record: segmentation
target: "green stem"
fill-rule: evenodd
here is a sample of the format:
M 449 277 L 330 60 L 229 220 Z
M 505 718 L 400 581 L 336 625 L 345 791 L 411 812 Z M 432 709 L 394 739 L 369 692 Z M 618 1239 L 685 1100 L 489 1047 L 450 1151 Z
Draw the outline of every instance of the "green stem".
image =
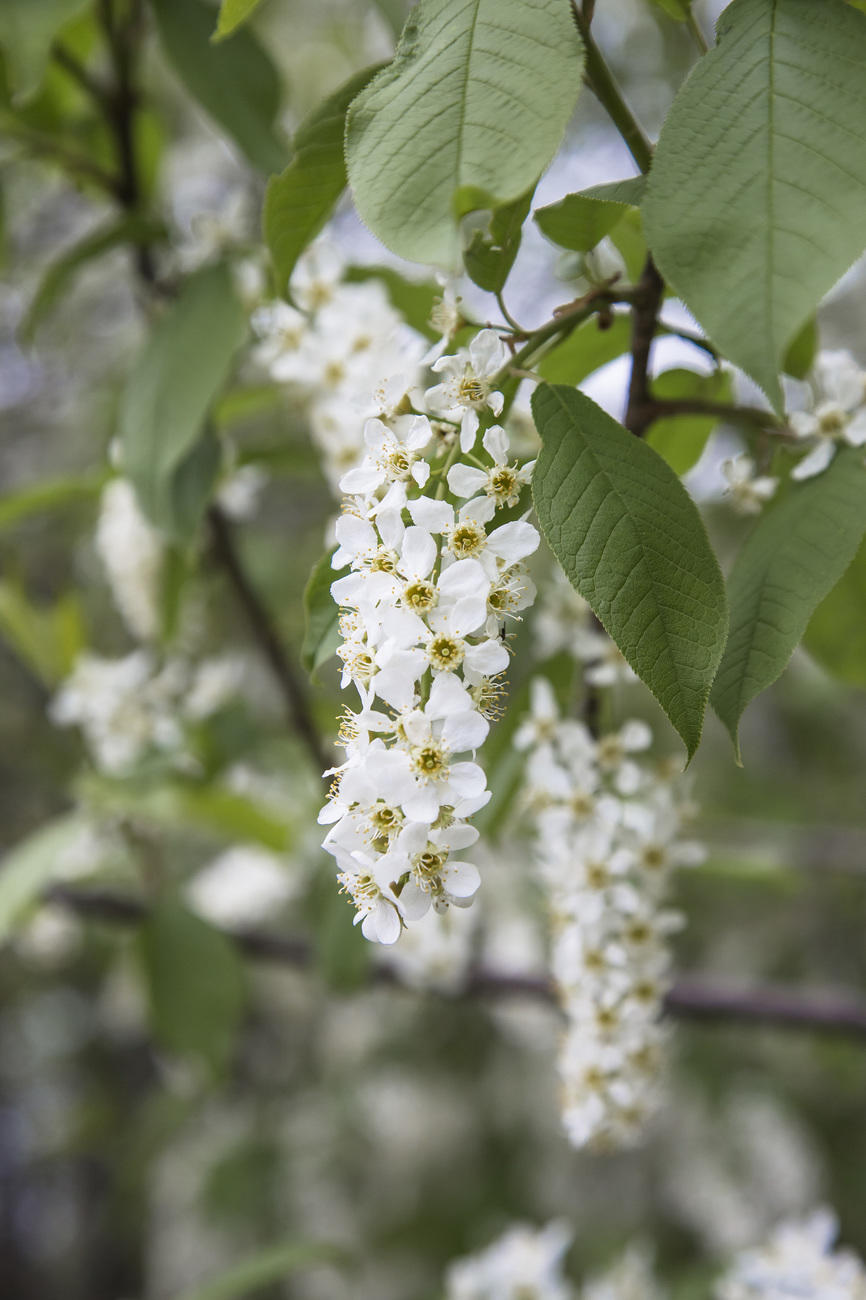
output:
M 688 11 L 687 26 L 701 53 L 705 54 L 709 51 L 709 46 L 699 25 L 691 9 Z
M 585 77 L 591 89 L 608 113 L 630 151 L 640 171 L 645 173 L 649 170 L 652 159 L 652 146 L 625 100 L 601 52 L 592 37 L 589 25 L 575 9 L 575 18 L 584 43 L 586 56 Z

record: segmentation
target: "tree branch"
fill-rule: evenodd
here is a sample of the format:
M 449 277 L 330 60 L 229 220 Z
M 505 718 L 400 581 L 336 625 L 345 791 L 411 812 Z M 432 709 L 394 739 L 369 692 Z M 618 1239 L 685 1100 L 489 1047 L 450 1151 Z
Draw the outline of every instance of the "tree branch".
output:
M 819 993 L 777 986 L 738 989 L 685 978 L 676 983 L 665 999 L 665 1012 L 674 1018 L 712 1023 L 723 1022 L 834 1034 L 866 1040 L 866 1004 L 846 993 Z M 150 914 L 147 904 L 133 897 L 109 890 L 85 889 L 56 884 L 44 894 L 45 901 L 87 920 L 127 926 L 138 926 Z M 242 928 L 222 931 L 244 954 L 254 960 L 300 969 L 312 966 L 314 946 L 304 938 L 256 928 Z M 457 995 L 500 998 L 525 997 L 556 1004 L 555 990 L 547 978 L 477 966 L 472 968 Z M 403 987 L 399 974 L 384 962 L 373 965 L 370 977 L 374 983 Z
M 685 416 L 698 414 L 715 415 L 731 423 L 743 424 L 778 433 L 784 433 L 784 429 L 772 411 L 759 407 L 739 406 L 728 403 L 696 398 L 672 399 L 661 399 L 648 396 L 642 413 L 649 423 L 659 418 Z
M 648 254 L 632 308 L 631 355 L 632 360 L 626 412 L 624 423 L 626 428 L 637 437 L 642 437 L 654 417 L 650 412 L 652 401 L 649 382 L 649 367 L 651 351 L 664 292 L 664 283 L 654 263 L 652 256 Z
M 320 774 L 333 765 L 333 760 L 319 736 L 302 682 L 287 654 L 269 613 L 248 578 L 239 555 L 228 519 L 218 506 L 214 505 L 207 512 L 214 555 L 230 582 L 247 619 L 251 631 L 279 686 L 291 722 L 301 739 Z

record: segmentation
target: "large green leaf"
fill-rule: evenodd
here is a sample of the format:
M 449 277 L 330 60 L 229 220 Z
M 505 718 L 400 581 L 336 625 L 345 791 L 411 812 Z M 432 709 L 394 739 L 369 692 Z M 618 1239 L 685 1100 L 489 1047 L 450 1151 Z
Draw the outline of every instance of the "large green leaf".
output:
M 343 145 L 346 111 L 354 98 L 382 65 L 355 74 L 337 90 L 300 125 L 293 142 L 294 156 L 288 167 L 278 176 L 272 177 L 267 186 L 263 213 L 264 235 L 274 266 L 279 290 L 284 293 L 298 257 L 326 223 L 346 185 L 346 170 Z
M 24 486 L 0 498 L 0 529 L 10 528 L 33 514 L 60 509 L 75 503 L 96 501 L 108 477 L 105 471 L 45 479 Z
M 728 642 L 711 697 L 712 706 L 729 730 L 738 753 L 738 719 L 750 701 L 779 677 L 803 634 L 812 613 L 852 562 L 866 528 L 866 473 L 861 452 L 851 449 L 838 452 L 827 471 L 792 488 L 781 501 L 766 510 L 740 551 L 728 581 L 731 616 Z
M 810 655 L 834 677 L 850 685 L 866 687 L 866 542 L 864 542 L 843 576 L 814 612 L 804 635 L 803 643 Z
M 47 687 L 53 689 L 70 671 L 85 640 L 81 607 L 77 594 L 70 590 L 52 604 L 33 604 L 20 584 L 12 580 L 2 580 L 0 584 L 0 636 L 11 648 L 26 667 Z
M 233 358 L 246 334 L 246 319 L 234 291 L 230 271 L 222 264 L 203 269 L 187 279 L 176 301 L 156 324 L 131 375 L 120 403 L 119 428 L 123 469 L 134 485 L 142 508 L 153 523 L 178 540 L 187 540 L 204 504 L 199 488 L 215 470 L 216 440 L 203 434 L 207 412 L 227 377 Z
M 69 248 L 46 268 L 19 328 L 20 337 L 27 342 L 31 340 L 37 326 L 69 284 L 79 270 L 89 262 L 118 247 L 150 243 L 164 237 L 165 231 L 161 224 L 136 216 L 128 215 L 105 222 Z
M 585 252 L 593 248 L 619 223 L 628 207 L 640 205 L 646 178 L 640 176 L 568 195 L 556 203 L 536 210 L 534 218 L 544 234 L 558 246 L 571 250 Z
M 683 475 L 695 465 L 700 458 L 712 430 L 719 422 L 719 416 L 694 414 L 664 418 L 656 421 L 650 427 L 646 437 L 648 444 L 662 456 L 678 475 Z M 653 397 L 660 399 L 695 399 L 718 402 L 730 402 L 732 398 L 732 381 L 730 373 L 719 370 L 706 375 L 683 369 L 671 369 L 653 379 Z
M 642 441 L 633 436 L 583 394 L 570 388 L 543 384 L 533 394 L 532 409 L 543 443 L 533 478 L 533 491 L 540 527 L 569 579 L 589 604 L 637 674 L 653 692 L 684 741 L 690 758 L 699 744 L 707 698 L 724 645 L 727 615 L 723 580 L 696 507 L 669 466 Z
M 6 52 L 9 80 L 15 101 L 20 103 L 34 94 L 41 84 L 50 56 L 53 39 L 65 23 L 85 7 L 86 0 L 4 0 L 0 9 L 0 47 Z
M 628 351 L 630 343 L 631 323 L 628 314 L 615 314 L 606 328 L 601 328 L 598 317 L 591 317 L 570 334 L 568 338 L 548 353 L 536 367 L 543 378 L 553 384 L 577 385 L 590 374 Z
M 647 239 L 661 271 L 723 353 L 753 376 L 779 409 L 782 399 L 778 376 L 787 345 L 821 299 L 866 245 L 866 130 L 866 19 L 838 0 L 733 0 L 718 22 L 718 45 L 699 61 L 674 102 L 663 127 L 642 208 Z
M 291 847 L 295 837 L 292 824 L 271 807 L 219 784 L 197 783 L 179 778 L 146 782 L 139 778 L 132 780 L 116 780 L 92 774 L 79 780 L 77 787 L 84 803 L 108 817 L 133 817 L 157 829 L 202 833 L 230 842 L 238 841 L 259 844 L 275 852 L 284 852 Z
M 280 107 L 281 83 L 278 70 L 250 30 L 239 30 L 231 40 L 218 44 L 212 44 L 213 8 L 200 0 L 151 0 L 162 46 L 169 60 L 189 91 L 213 119 L 237 144 L 255 166 L 265 172 L 275 172 L 285 166 L 288 150 L 274 132 L 274 122 Z
M 582 47 L 566 0 L 420 0 L 410 15 L 393 60 L 354 101 L 348 114 L 346 142 L 349 178 L 360 216 L 390 249 L 412 260 L 450 265 L 457 259 L 455 220 L 474 208 L 496 208 L 517 199 L 532 187 L 556 151 L 573 110 L 581 81 Z
M 70 813 L 51 820 L 17 844 L 0 861 L 0 944 L 4 943 L 28 917 L 43 890 L 52 882 L 63 876 L 63 854 L 72 848 L 86 830 L 87 821 L 80 813 Z
M 171 897 L 158 901 L 139 932 L 139 950 L 143 966 L 154 1035 L 163 1046 L 172 1051 L 202 1058 L 215 1070 L 223 1067 L 231 1051 L 244 1003 L 244 980 L 241 960 L 233 943 L 215 928 Z

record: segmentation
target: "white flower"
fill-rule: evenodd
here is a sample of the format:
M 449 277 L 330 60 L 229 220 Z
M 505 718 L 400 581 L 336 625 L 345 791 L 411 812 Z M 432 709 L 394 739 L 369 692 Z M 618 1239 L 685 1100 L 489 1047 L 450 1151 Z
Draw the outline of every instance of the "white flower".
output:
M 717 1300 L 820 1300 L 863 1300 L 866 1295 L 866 1270 L 859 1258 L 851 1252 L 832 1250 L 838 1228 L 835 1216 L 828 1209 L 819 1209 L 800 1222 L 786 1223 L 777 1228 L 764 1246 L 740 1253 L 715 1289 Z
M 473 497 L 482 492 L 491 497 L 497 507 L 515 505 L 525 484 L 531 480 L 534 460 L 521 466 L 508 464 L 509 445 L 506 433 L 500 426 L 494 425 L 487 429 L 482 438 L 483 447 L 493 462 L 489 469 L 478 468 L 460 463 L 453 465 L 448 474 L 448 486 L 455 496 L 462 498 Z
M 378 419 L 368 420 L 364 427 L 364 441 L 368 451 L 360 465 L 348 471 L 340 481 L 341 491 L 367 495 L 386 483 L 405 480 L 411 477 L 422 488 L 429 477 L 430 467 L 427 461 L 419 457 L 418 453 L 427 446 L 432 436 L 429 420 L 423 416 L 403 416 L 394 420 L 391 429 Z
M 516 1225 L 484 1250 L 454 1262 L 449 1266 L 446 1278 L 445 1300 L 530 1300 L 572 1300 L 573 1291 L 563 1272 L 563 1261 L 571 1241 L 571 1233 L 563 1223 L 553 1222 L 541 1230 L 524 1225 Z
M 263 467 L 255 464 L 247 464 L 239 467 L 232 472 L 221 485 L 217 493 L 217 502 L 231 519 L 242 520 L 250 519 L 255 515 L 262 493 L 270 478 Z
M 71 675 L 62 685 L 50 705 L 50 716 L 57 725 L 79 725 L 96 764 L 113 775 L 125 775 L 151 751 L 177 750 L 182 740 L 179 703 L 187 685 L 186 669 L 180 663 L 171 661 L 158 671 L 153 655 L 145 650 L 138 650 L 122 658 L 111 660 L 87 653 L 79 656 Z
M 755 461 L 745 453 L 740 453 L 736 457 L 727 459 L 722 462 L 721 469 L 728 483 L 727 492 L 735 509 L 740 513 L 750 515 L 759 514 L 764 505 L 775 493 L 779 480 L 775 477 L 756 475 Z
M 293 271 L 289 286 L 290 296 L 302 309 L 311 312 L 319 311 L 331 301 L 344 271 L 345 263 L 343 257 L 334 245 L 325 240 L 319 240 L 306 251 L 299 259 Z
M 489 408 L 496 417 L 502 412 L 504 401 L 502 393 L 492 389 L 491 382 L 506 365 L 509 359 L 508 350 L 495 330 L 485 329 L 476 334 L 467 349 L 462 349 L 456 355 L 440 357 L 432 366 L 433 371 L 444 376 L 439 384 L 427 390 L 425 400 L 430 410 L 446 418 L 459 419 L 461 424 L 460 445 L 464 453 L 469 452 L 474 445 L 479 424 L 479 410 Z
M 792 479 L 801 480 L 817 475 L 828 467 L 841 443 L 859 447 L 866 444 L 866 376 L 846 352 L 821 353 L 816 363 L 817 400 L 813 410 L 793 412 L 789 417 L 789 424 L 796 437 L 814 442 L 813 450 L 792 469 Z
M 640 1246 L 632 1245 L 624 1253 L 605 1273 L 593 1277 L 584 1285 L 581 1300 L 662 1300 L 662 1292 L 658 1286 L 653 1271 L 651 1253 Z
M 141 512 L 133 487 L 125 478 L 114 478 L 103 489 L 95 539 L 96 548 L 109 579 L 114 600 L 129 630 L 137 638 L 145 641 L 157 639 L 160 626 L 160 589 L 165 550 L 162 538 Z
M 274 913 L 293 893 L 294 884 L 284 859 L 256 845 L 236 845 L 224 851 L 194 875 L 186 888 L 186 895 L 192 907 L 201 915 L 215 924 L 223 926 L 238 926 L 253 925 L 273 918 Z

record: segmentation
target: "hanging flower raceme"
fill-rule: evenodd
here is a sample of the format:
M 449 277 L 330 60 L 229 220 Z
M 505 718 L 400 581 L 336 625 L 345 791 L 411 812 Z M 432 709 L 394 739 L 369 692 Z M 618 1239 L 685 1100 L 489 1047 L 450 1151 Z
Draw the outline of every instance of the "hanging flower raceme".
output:
M 596 739 L 580 721 L 560 717 L 550 683 L 540 677 L 532 683 L 532 712 L 515 734 L 516 747 L 527 750 L 527 801 L 536 823 L 536 863 L 547 894 L 552 926 L 551 969 L 568 1022 L 558 1058 L 563 1091 L 563 1123 L 574 1146 L 613 1149 L 636 1143 L 658 1105 L 668 1029 L 659 1022 L 664 998 L 670 984 L 669 936 L 681 926 L 681 917 L 664 904 L 670 869 L 702 860 L 701 846 L 680 840 L 684 809 L 673 784 L 653 773 L 644 756 L 652 740 L 650 728 L 636 720 Z
M 331 795 L 318 820 L 330 827 L 323 845 L 336 859 L 340 884 L 354 903 L 366 938 L 392 944 L 408 924 L 429 912 L 468 906 L 481 883 L 478 871 L 466 855 L 479 836 L 468 820 L 490 799 L 484 772 L 474 757 L 498 711 L 509 653 L 505 639 L 508 627 L 536 594 L 523 562 L 539 545 L 538 531 L 523 518 L 497 524 L 497 512 L 517 503 L 529 469 L 511 463 L 504 429 L 487 429 L 480 454 L 472 453 L 476 437 L 464 431 L 458 444 L 456 415 L 450 427 L 416 412 L 368 420 L 364 431 L 365 457 L 340 480 L 347 499 L 337 526 L 333 568 L 349 570 L 332 584 L 332 595 L 341 608 L 343 687 L 354 684 L 362 706 L 344 716 L 341 733 L 347 760 L 335 771 Z M 490 489 L 503 470 L 509 475 L 509 490 Z M 445 498 L 450 483 L 453 495 L 470 499 L 455 507 Z M 460 447 L 473 464 L 453 463 Z

